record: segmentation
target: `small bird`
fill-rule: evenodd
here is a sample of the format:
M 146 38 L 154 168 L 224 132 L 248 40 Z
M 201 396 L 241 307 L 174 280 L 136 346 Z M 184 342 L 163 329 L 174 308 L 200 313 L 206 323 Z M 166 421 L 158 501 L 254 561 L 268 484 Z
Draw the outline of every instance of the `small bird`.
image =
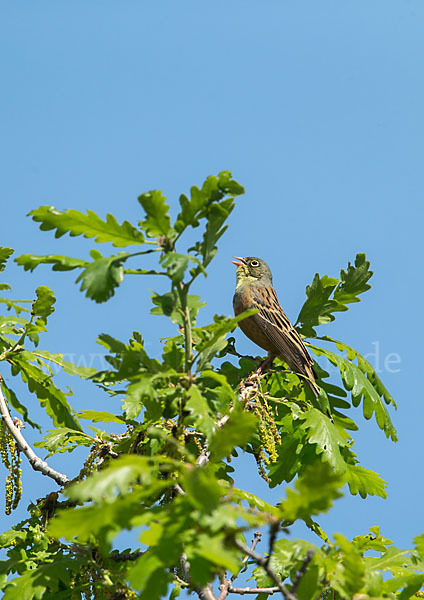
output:
M 271 271 L 266 262 L 256 257 L 234 257 L 238 260 L 231 262 L 237 267 L 236 276 L 236 288 L 233 300 L 235 316 L 249 309 L 257 308 L 260 312 L 241 321 L 238 326 L 250 340 L 269 352 L 268 359 L 261 365 L 260 369 L 276 356 L 282 358 L 294 372 L 303 377 L 315 395 L 319 396 L 319 389 L 315 382 L 316 376 L 313 370 L 313 360 L 299 335 L 285 314 L 279 302 L 272 283 L 272 276 Z

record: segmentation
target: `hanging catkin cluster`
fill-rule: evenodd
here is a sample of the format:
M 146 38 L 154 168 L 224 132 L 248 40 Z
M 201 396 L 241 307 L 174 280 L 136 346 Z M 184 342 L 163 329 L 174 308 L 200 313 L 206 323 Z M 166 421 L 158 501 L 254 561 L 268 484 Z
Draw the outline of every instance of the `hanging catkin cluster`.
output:
M 264 465 L 268 465 L 277 461 L 278 457 L 277 446 L 281 445 L 281 438 L 275 422 L 274 414 L 274 410 L 269 404 L 265 395 L 262 391 L 260 384 L 260 380 L 258 379 L 256 386 L 251 386 L 247 394 L 244 399 L 246 408 L 253 412 L 259 418 L 259 429 L 260 445 L 255 452 L 255 457 L 258 467 L 258 472 L 263 479 L 268 482 L 270 481 L 266 473 Z
M 21 461 L 19 448 L 4 421 L 1 422 L 0 442 L 0 452 L 2 461 L 9 473 L 6 478 L 5 487 L 5 512 L 8 516 L 12 510 L 16 509 L 21 498 L 22 494 L 21 469 Z

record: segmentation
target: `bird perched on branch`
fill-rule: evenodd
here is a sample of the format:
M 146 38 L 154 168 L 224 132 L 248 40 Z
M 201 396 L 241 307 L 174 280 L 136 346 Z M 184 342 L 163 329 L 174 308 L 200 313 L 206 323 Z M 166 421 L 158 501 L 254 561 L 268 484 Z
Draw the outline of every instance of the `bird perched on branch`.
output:
M 262 348 L 268 351 L 269 356 L 259 368 L 260 370 L 276 356 L 282 358 L 292 370 L 303 378 L 317 397 L 320 391 L 316 383 L 316 376 L 313 370 L 313 360 L 299 335 L 285 314 L 279 302 L 272 283 L 272 274 L 266 262 L 256 257 L 234 257 L 238 260 L 231 262 L 237 267 L 236 276 L 236 289 L 233 300 L 235 316 L 249 309 L 257 308 L 259 312 L 241 321 L 238 325 L 248 338 Z

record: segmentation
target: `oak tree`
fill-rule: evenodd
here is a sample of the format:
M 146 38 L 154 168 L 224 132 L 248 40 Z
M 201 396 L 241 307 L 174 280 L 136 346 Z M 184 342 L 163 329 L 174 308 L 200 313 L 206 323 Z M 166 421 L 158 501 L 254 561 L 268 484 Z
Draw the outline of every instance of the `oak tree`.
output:
M 319 524 L 319 517 L 344 493 L 386 497 L 386 482 L 359 461 L 353 449 L 359 411 L 394 442 L 397 434 L 389 412 L 396 403 L 369 362 L 346 342 L 331 338 L 331 322 L 370 289 L 370 262 L 361 253 L 336 276 L 314 275 L 295 325 L 314 355 L 320 393 L 317 398 L 280 359 L 265 373 L 255 374 L 258 359 L 238 354 L 232 332 L 247 313 L 235 317 L 216 315 L 211 323 L 199 326 L 196 319 L 205 302 L 195 293 L 197 278 L 206 276 L 242 186 L 225 171 L 180 196 L 178 216 L 172 221 L 166 199 L 160 191 L 145 192 L 137 199 L 144 216 L 137 224 L 94 213 L 43 206 L 29 213 L 43 231 L 53 231 L 56 238 L 81 235 L 94 241 L 90 261 L 53 253 L 45 256 L 25 254 L 15 259 L 27 272 L 48 264 L 57 272 L 76 271 L 79 287 L 92 302 L 107 302 L 130 275 L 150 275 L 167 280 L 168 291 L 151 295 L 151 313 L 171 320 L 174 335 L 162 338 L 160 319 L 156 328 L 163 344 L 160 356 L 148 354 L 142 332 L 135 331 L 127 341 L 103 332 L 97 339 L 106 352 L 107 368 L 100 370 L 73 365 L 60 354 L 41 349 L 43 335 L 54 312 L 54 292 L 44 285 L 36 289 L 34 301 L 13 300 L 9 284 L 1 282 L 0 351 L 1 454 L 6 474 L 6 513 L 17 507 L 22 493 L 20 462 L 27 459 L 32 467 L 51 478 L 51 493 L 28 506 L 28 518 L 0 536 L 6 559 L 0 562 L 0 584 L 5 600 L 164 598 L 190 593 L 204 600 L 250 595 L 262 600 L 276 594 L 290 600 L 384 598 L 406 599 L 419 594 L 424 580 L 424 535 L 416 537 L 414 549 L 400 550 L 373 525 L 349 541 L 340 533 L 330 540 Z M 252 466 L 270 487 L 281 486 L 281 501 L 274 505 L 237 486 L 240 455 L 250 456 Z M 59 365 L 67 375 L 86 379 L 87 409 L 76 413 L 71 397 L 57 385 L 52 367 Z M 14 391 L 13 379 L 21 379 L 52 421 L 52 428 L 45 432 L 34 420 L 26 401 Z M 49 465 L 49 456 L 85 448 L 86 458 L 73 475 L 57 471 Z M 90 387 L 94 385 L 104 391 L 105 399 L 118 398 L 123 409 L 117 413 L 90 409 Z M 138 546 L 122 550 L 113 545 L 121 531 L 141 529 Z M 302 520 L 315 535 L 315 543 L 294 539 L 288 534 L 294 522 Z M 33 448 L 26 442 L 22 424 L 40 430 L 39 440 Z M 1 275 L 14 250 L 1 247 Z M 338 369 L 335 377 L 323 368 L 322 356 Z M 154 269 L 145 267 L 148 253 L 156 260 Z M 112 253 L 101 254 L 98 246 L 109 243 Z M 116 426 L 116 434 L 101 428 L 102 422 Z

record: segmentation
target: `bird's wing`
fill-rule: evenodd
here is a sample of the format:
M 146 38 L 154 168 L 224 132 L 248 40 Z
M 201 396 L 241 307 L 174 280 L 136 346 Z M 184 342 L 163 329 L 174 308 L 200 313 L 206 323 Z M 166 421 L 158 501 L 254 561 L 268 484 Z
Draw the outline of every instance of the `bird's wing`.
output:
M 299 335 L 285 314 L 279 303 L 277 296 L 273 287 L 251 286 L 251 299 L 252 305 L 248 308 L 258 308 L 259 312 L 251 317 L 269 339 L 292 369 L 298 373 L 303 374 L 308 378 L 314 380 L 315 376 L 312 369 L 313 360 Z

